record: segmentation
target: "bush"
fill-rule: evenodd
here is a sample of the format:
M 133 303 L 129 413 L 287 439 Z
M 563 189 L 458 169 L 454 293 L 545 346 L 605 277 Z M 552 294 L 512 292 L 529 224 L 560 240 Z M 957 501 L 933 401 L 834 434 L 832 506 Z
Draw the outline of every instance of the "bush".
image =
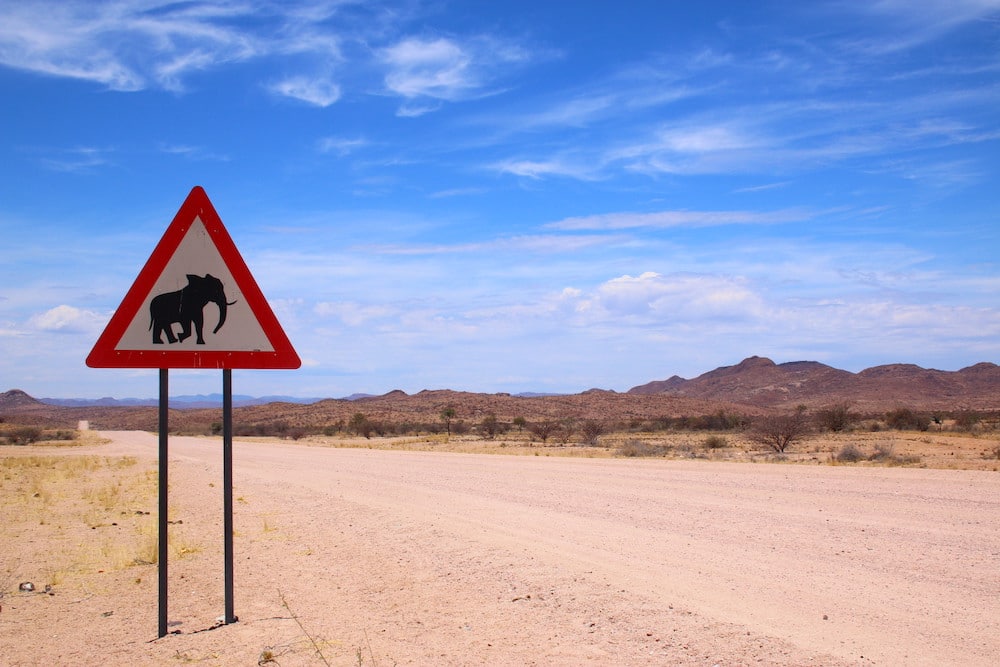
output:
M 836 404 L 820 410 L 816 414 L 816 423 L 820 428 L 834 432 L 838 432 L 846 430 L 854 420 L 854 416 L 850 412 L 850 404 L 845 402 Z
M 709 435 L 702 443 L 705 449 L 721 449 L 728 446 L 728 441 L 724 436 L 718 435 Z
M 894 444 L 891 442 L 880 442 L 875 445 L 874 453 L 869 458 L 869 460 L 876 461 L 882 461 L 892 459 L 894 455 Z
M 955 416 L 955 428 L 961 431 L 970 432 L 974 431 L 983 418 L 978 413 L 970 411 L 963 411 Z
M 929 416 L 916 413 L 908 408 L 898 408 L 886 414 L 886 423 L 888 427 L 897 430 L 913 430 L 926 431 L 929 429 L 931 420 Z
M 42 429 L 32 426 L 21 426 L 6 429 L 2 434 L 10 444 L 17 445 L 27 445 L 38 441 L 42 435 Z
M 847 443 L 841 447 L 834 457 L 836 461 L 843 463 L 855 463 L 866 458 L 863 452 L 853 443 Z
M 655 457 L 664 456 L 672 449 L 668 446 L 662 445 L 654 445 L 635 438 L 630 438 L 617 448 L 615 452 L 616 456 L 629 457 Z

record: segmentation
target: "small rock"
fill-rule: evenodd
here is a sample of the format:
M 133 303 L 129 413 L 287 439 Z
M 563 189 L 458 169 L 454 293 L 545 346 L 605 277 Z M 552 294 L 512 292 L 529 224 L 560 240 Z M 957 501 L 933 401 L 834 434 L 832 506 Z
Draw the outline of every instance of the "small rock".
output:
M 19 586 L 19 591 L 24 592 L 32 592 L 36 589 L 32 582 L 22 582 Z

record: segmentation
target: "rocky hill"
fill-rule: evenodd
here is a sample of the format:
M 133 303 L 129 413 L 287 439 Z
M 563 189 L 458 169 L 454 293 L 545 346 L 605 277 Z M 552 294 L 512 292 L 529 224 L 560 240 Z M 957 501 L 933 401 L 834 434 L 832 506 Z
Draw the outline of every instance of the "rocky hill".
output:
M 911 364 L 896 364 L 873 367 L 855 374 L 813 361 L 801 361 L 778 364 L 767 358 L 751 357 L 736 365 L 719 368 L 689 380 L 673 376 L 667 380 L 651 382 L 628 390 L 629 395 L 669 395 L 713 401 L 720 400 L 769 408 L 803 406 L 816 407 L 847 401 L 860 410 L 878 411 L 900 406 L 918 409 L 967 409 L 994 410 L 1000 408 L 1000 367 L 992 363 L 981 363 L 956 371 L 927 369 Z

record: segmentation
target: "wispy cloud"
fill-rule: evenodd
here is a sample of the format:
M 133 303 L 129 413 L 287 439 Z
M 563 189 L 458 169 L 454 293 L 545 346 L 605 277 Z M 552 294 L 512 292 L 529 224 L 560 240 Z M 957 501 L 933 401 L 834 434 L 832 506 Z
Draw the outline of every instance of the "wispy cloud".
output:
M 616 240 L 605 235 L 573 235 L 531 234 L 525 235 L 499 238 L 476 242 L 445 244 L 376 245 L 359 248 L 376 254 L 393 255 L 438 255 L 514 253 L 518 254 L 529 253 L 553 254 L 578 252 L 587 248 L 606 247 Z
M 889 53 L 918 47 L 964 25 L 976 22 L 1000 17 L 1000 3 L 996 0 L 923 0 L 919 3 L 905 0 L 878 0 L 874 2 L 840 5 L 839 6 L 862 15 L 870 20 L 884 21 L 889 24 L 879 36 L 853 42 L 854 46 L 870 53 Z
M 754 186 L 750 186 L 741 188 L 737 188 L 734 192 L 739 193 L 752 193 L 784 188 L 790 185 L 791 181 L 782 181 L 780 182 L 770 183 Z
M 40 1 L 29 3 L 4 3 L 0 10 L 0 62 L 8 66 L 47 74 L 95 81 L 115 90 L 135 91 L 153 84 L 171 90 L 181 90 L 184 76 L 192 71 L 205 69 L 222 63 L 243 61 L 258 55 L 270 47 L 235 25 L 234 21 L 251 10 L 250 6 L 137 2 L 89 3 Z
M 497 38 L 480 36 L 460 40 L 448 37 L 407 37 L 378 51 L 378 55 L 386 70 L 384 84 L 387 91 L 404 98 L 406 102 L 400 107 L 399 116 L 417 116 L 435 110 L 442 101 L 451 102 L 493 94 L 497 91 L 498 81 L 509 67 L 529 61 L 528 52 L 519 46 L 498 41 Z
M 68 149 L 47 151 L 48 155 L 39 159 L 42 165 L 53 171 L 74 173 L 91 171 L 97 168 L 113 164 L 110 155 L 114 153 L 114 149 L 85 146 Z
M 338 101 L 341 96 L 341 88 L 337 83 L 326 77 L 293 76 L 273 84 L 268 88 L 276 94 L 299 100 L 318 107 L 327 107 Z
M 169 155 L 174 155 L 195 161 L 213 161 L 226 162 L 230 160 L 230 157 L 226 155 L 215 153 L 210 150 L 200 146 L 196 146 L 177 144 L 168 144 L 164 143 L 159 146 L 160 151 Z
M 769 225 L 804 221 L 815 217 L 818 213 L 804 209 L 786 209 L 784 210 L 759 212 L 751 211 L 664 211 L 648 213 L 621 212 L 568 218 L 545 225 L 546 228 L 565 230 L 616 230 L 641 228 L 704 227 L 727 225 Z
M 506 160 L 495 163 L 489 166 L 498 172 L 534 179 L 538 179 L 549 176 L 569 177 L 581 180 L 598 180 L 600 176 L 597 165 L 587 163 L 581 160 L 576 162 L 561 155 L 544 160 L 514 159 Z
M 359 149 L 368 145 L 369 143 L 366 139 L 359 137 L 350 138 L 331 136 L 322 138 L 318 143 L 317 147 L 320 153 L 333 153 L 340 156 L 345 156 L 354 152 Z

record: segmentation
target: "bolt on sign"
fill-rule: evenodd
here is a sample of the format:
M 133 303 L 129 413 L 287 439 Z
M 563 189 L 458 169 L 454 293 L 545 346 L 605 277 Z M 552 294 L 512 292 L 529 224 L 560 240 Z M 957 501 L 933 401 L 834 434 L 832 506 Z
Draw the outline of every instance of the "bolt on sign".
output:
M 203 189 L 196 186 L 188 196 L 87 358 L 87 366 L 98 368 L 144 368 L 295 369 L 301 362 Z

